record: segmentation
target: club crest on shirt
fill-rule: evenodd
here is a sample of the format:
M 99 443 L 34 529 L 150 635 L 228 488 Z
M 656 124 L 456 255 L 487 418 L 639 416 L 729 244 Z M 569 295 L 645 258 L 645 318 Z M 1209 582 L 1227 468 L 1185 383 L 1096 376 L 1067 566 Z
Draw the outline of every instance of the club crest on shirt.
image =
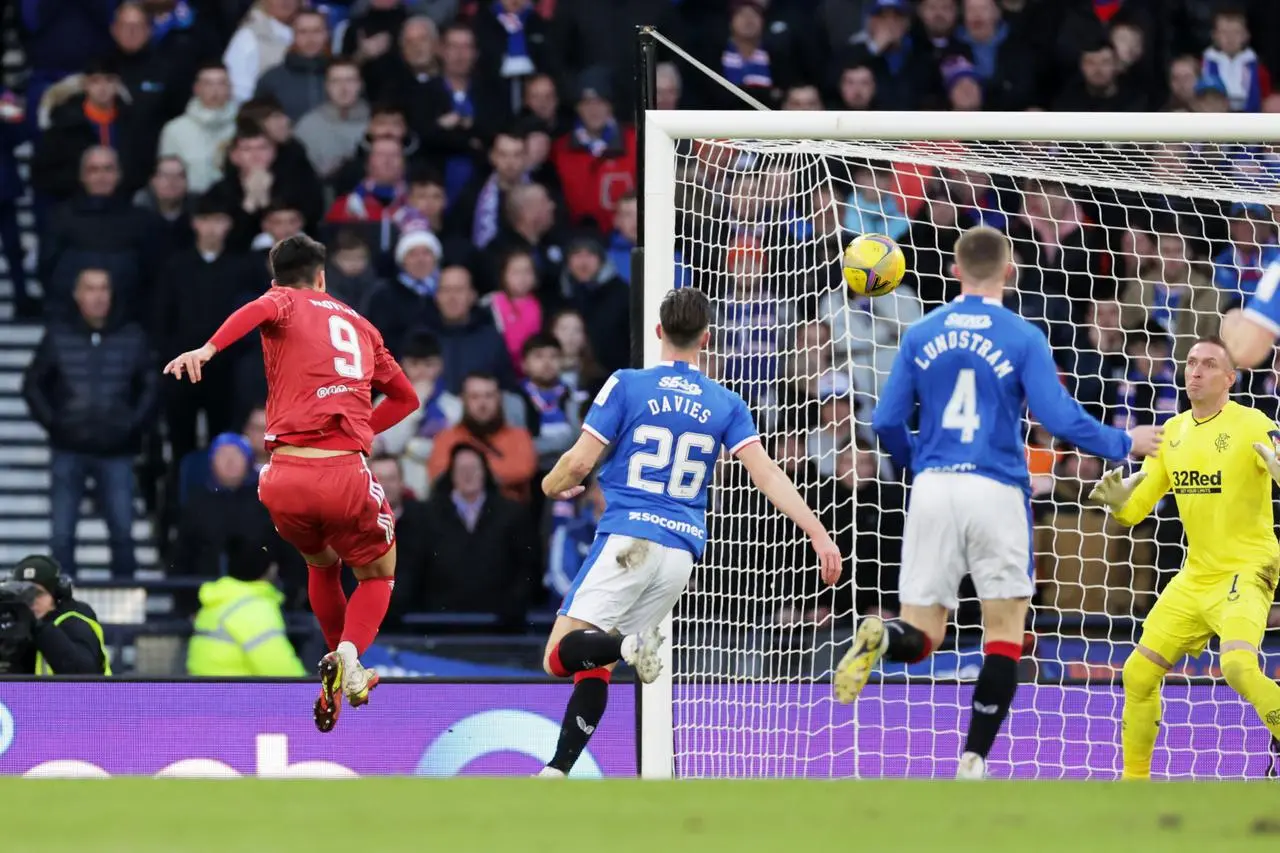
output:
M 1215 440 L 1214 444 L 1219 453 L 1226 452 L 1229 448 L 1229 442 L 1230 436 L 1225 432 L 1219 434 Z

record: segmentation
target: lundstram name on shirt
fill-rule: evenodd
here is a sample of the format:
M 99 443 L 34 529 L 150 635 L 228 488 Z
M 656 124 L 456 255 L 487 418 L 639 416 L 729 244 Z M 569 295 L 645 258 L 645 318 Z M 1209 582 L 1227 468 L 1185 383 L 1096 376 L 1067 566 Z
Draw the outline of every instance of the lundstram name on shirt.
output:
M 316 390 L 315 395 L 318 399 L 324 399 L 330 396 L 349 392 L 353 389 L 345 385 L 333 385 L 321 387 Z
M 700 527 L 692 523 L 670 519 L 666 517 L 643 511 L 629 511 L 628 520 L 657 525 L 672 532 L 691 535 L 699 539 L 705 539 L 705 531 Z

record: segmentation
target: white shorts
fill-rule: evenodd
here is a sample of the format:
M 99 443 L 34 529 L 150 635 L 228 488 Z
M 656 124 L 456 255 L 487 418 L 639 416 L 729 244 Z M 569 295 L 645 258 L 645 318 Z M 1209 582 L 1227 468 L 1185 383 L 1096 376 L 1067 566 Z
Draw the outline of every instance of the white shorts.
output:
M 976 474 L 926 471 L 915 477 L 906 521 L 900 582 L 900 599 L 903 604 L 957 608 L 959 586 L 966 572 L 972 577 L 979 600 L 1030 598 L 1035 592 L 1032 578 L 1031 521 L 1028 499 L 1021 489 Z
M 658 626 L 674 606 L 687 585 L 693 566 L 693 555 L 687 550 L 665 546 L 652 541 L 616 534 L 598 535 L 566 596 L 559 613 L 606 631 L 615 631 L 624 635 L 636 633 Z

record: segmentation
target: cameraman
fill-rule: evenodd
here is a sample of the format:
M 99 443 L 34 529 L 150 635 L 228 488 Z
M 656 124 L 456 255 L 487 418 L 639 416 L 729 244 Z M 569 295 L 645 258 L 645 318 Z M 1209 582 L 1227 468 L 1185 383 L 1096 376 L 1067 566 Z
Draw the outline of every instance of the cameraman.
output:
M 103 631 L 92 608 L 74 599 L 71 581 L 61 573 L 59 563 L 50 557 L 32 554 L 16 564 L 11 581 L 20 585 L 31 584 L 30 594 L 24 596 L 35 618 L 30 649 L 11 671 L 33 673 L 39 676 L 58 675 L 111 675 L 110 663 L 103 637 Z

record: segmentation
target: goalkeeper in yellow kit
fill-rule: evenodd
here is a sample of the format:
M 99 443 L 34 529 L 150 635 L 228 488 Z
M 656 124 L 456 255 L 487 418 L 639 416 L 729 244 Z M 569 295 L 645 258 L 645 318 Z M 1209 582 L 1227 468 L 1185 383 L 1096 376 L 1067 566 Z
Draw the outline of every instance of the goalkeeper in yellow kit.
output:
M 1164 442 L 1157 454 L 1147 458 L 1139 472 L 1125 479 L 1119 469 L 1109 472 L 1089 496 L 1093 502 L 1107 506 L 1122 525 L 1131 526 L 1140 522 L 1172 487 L 1188 546 L 1185 565 L 1160 596 L 1145 622 L 1139 644 L 1123 665 L 1123 778 L 1148 778 L 1161 715 L 1160 686 L 1166 673 L 1184 654 L 1199 655 L 1213 634 L 1220 639 L 1221 669 L 1228 684 L 1255 708 L 1273 737 L 1280 737 L 1280 686 L 1264 675 L 1258 663 L 1259 647 L 1280 572 L 1280 548 L 1273 529 L 1271 481 L 1280 482 L 1280 464 L 1276 456 L 1277 425 L 1261 413 L 1228 400 L 1237 375 L 1225 345 L 1216 337 L 1198 340 L 1188 353 L 1185 375 L 1190 408 L 1165 423 Z

